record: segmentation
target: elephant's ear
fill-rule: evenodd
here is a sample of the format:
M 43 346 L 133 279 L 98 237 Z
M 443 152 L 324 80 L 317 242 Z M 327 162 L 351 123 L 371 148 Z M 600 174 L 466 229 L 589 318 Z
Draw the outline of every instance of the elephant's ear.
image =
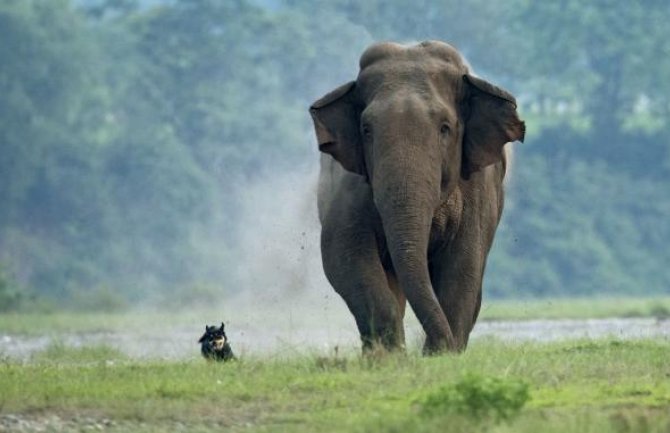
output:
M 465 174 L 468 174 L 500 161 L 503 157 L 503 147 L 506 143 L 518 140 L 523 142 L 525 134 L 525 124 L 519 117 L 516 110 L 516 100 L 510 93 L 482 79 L 469 75 L 464 75 L 463 78 L 468 88 L 468 111 L 463 142 Z
M 309 111 L 312 117 L 320 151 L 331 155 L 347 170 L 358 174 L 366 175 L 362 148 L 360 140 L 359 121 L 360 114 L 354 100 L 355 82 L 350 82 L 337 88 L 312 104 Z

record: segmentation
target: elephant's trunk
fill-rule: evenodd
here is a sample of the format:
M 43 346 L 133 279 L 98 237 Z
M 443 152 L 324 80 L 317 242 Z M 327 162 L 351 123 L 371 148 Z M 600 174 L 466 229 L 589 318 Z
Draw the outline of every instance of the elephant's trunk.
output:
M 436 296 L 431 283 L 427 259 L 430 231 L 434 212 L 439 203 L 441 179 L 439 159 L 426 157 L 427 151 L 420 146 L 405 143 L 401 146 L 390 146 L 386 149 L 403 149 L 398 152 L 391 151 L 376 160 L 372 185 L 375 204 L 381 216 L 388 248 L 399 283 L 406 297 L 427 335 L 426 350 L 432 352 L 455 348 L 455 343 L 449 324 Z

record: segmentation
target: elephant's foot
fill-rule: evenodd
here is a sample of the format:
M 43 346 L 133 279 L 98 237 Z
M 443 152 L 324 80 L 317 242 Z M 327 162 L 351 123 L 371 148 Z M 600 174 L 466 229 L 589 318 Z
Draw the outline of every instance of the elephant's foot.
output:
M 382 344 L 382 342 L 378 340 L 375 341 L 367 344 L 363 344 L 362 350 L 362 354 L 365 358 L 374 360 L 378 359 L 383 358 L 388 355 L 400 353 L 405 353 L 405 344 L 395 345 L 391 346 Z
M 390 352 L 405 351 L 405 345 L 404 330 L 401 322 L 401 324 L 380 330 L 379 328 L 374 336 L 367 336 L 361 335 L 362 346 L 364 354 L 381 351 Z
M 446 336 L 438 338 L 427 336 L 422 350 L 423 356 L 433 356 L 442 354 L 447 352 L 452 353 L 457 353 L 462 351 L 465 349 L 465 345 L 460 344 L 458 340 L 450 333 Z

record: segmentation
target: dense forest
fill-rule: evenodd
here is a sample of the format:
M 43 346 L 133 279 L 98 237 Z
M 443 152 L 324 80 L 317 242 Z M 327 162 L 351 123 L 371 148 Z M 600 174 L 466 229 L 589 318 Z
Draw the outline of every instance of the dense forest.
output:
M 528 129 L 526 143 L 517 144 L 505 215 L 490 259 L 485 283 L 487 296 L 510 297 L 670 293 L 670 193 L 670 9 L 664 1 L 627 2 L 562 0 L 554 2 L 455 0 L 428 1 L 278 0 L 153 0 L 3 0 L 0 7 L 0 311 L 26 305 L 28 300 L 94 307 L 130 304 L 159 293 L 181 300 L 210 291 L 230 294 L 249 289 L 239 273 L 256 254 L 281 240 L 297 250 L 305 248 L 300 221 L 313 221 L 312 206 L 302 207 L 300 195 L 310 200 L 318 156 L 306 107 L 324 93 L 355 76 L 359 54 L 371 41 L 442 39 L 461 49 L 477 73 L 517 94 Z M 272 217 L 275 213 L 297 219 L 287 237 Z M 252 206 L 268 193 L 278 209 Z M 299 207 L 287 214 L 281 207 Z

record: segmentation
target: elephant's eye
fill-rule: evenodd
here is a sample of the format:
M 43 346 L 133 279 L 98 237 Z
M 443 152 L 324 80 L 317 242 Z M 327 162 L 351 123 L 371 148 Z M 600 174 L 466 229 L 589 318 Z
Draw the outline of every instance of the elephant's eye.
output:
M 449 133 L 450 132 L 450 128 L 448 124 L 444 123 L 443 122 L 440 128 L 440 133 L 443 135 L 445 135 Z

